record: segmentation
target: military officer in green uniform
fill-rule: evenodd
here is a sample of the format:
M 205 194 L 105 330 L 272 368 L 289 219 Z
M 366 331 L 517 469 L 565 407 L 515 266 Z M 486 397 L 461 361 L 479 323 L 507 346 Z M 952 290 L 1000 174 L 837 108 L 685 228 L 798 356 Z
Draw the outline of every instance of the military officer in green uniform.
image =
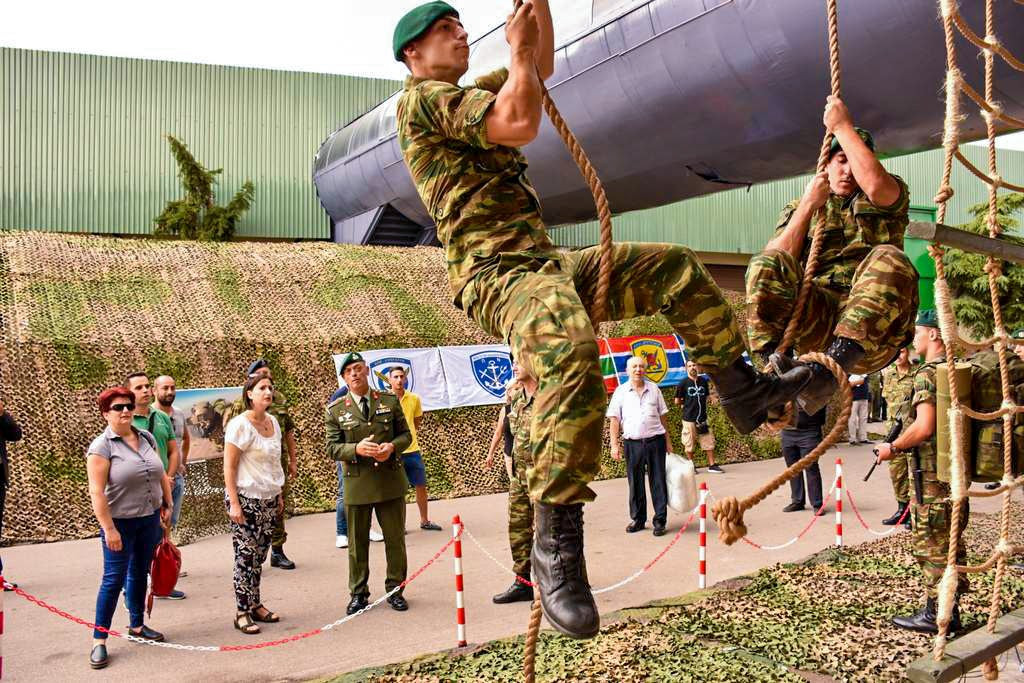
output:
M 384 538 L 387 567 L 385 590 L 391 592 L 406 580 L 407 562 L 405 539 L 405 495 L 408 484 L 401 456 L 411 443 L 412 438 L 399 401 L 394 395 L 369 389 L 368 368 L 361 355 L 353 352 L 342 358 L 340 373 L 350 392 L 328 404 L 325 417 L 327 450 L 330 457 L 343 463 L 346 513 L 349 527 L 349 587 L 351 599 L 346 609 L 349 615 L 367 607 L 369 568 L 368 552 L 371 515 L 375 510 Z M 400 589 L 386 600 L 397 611 L 407 611 L 408 605 Z
M 910 415 L 912 422 L 893 443 L 883 443 L 878 448 L 878 459 L 885 460 L 895 457 L 905 457 L 912 474 L 917 463 L 921 470 L 919 491 L 915 477 L 911 512 L 913 523 L 912 551 L 922 570 L 926 595 L 925 606 L 914 615 L 894 617 L 893 623 L 901 628 L 935 634 L 938 630 L 936 619 L 938 588 L 945 570 L 951 530 L 952 504 L 950 500 L 950 485 L 938 479 L 936 436 L 936 366 L 945 361 L 945 347 L 939 332 L 936 313 L 932 308 L 919 313 L 913 344 L 923 361 L 914 374 Z M 957 564 L 966 564 L 966 551 L 962 537 L 969 515 L 969 501 L 964 500 L 958 532 Z M 952 634 L 961 629 L 958 605 L 954 605 L 948 632 Z M 957 600 L 969 587 L 966 575 L 959 573 L 956 591 Z
M 526 472 L 531 465 L 530 426 L 534 395 L 537 388 L 537 382 L 521 364 L 513 362 L 514 385 L 510 390 L 506 415 L 513 438 L 512 471 L 509 484 L 508 507 L 508 529 L 509 543 L 516 580 L 503 592 L 493 597 L 493 602 L 500 604 L 533 600 L 533 591 L 529 583 L 531 572 L 531 556 L 534 532 L 533 523 L 534 513 L 527 486 Z
M 273 393 L 273 403 L 267 411 L 277 419 L 282 431 L 282 467 L 287 476 L 282 491 L 284 505 L 277 514 L 271 540 L 271 566 L 287 570 L 295 569 L 296 565 L 285 553 L 283 546 L 287 539 L 287 533 L 285 529 L 285 512 L 291 507 L 290 484 L 297 473 L 297 457 L 294 430 L 295 426 L 290 413 L 287 399 L 282 393 L 275 389 Z M 266 360 L 261 358 L 252 362 L 245 373 L 248 379 L 257 375 L 266 376 L 272 380 L 272 372 Z M 246 409 L 241 397 L 222 413 L 222 422 L 225 426 L 233 416 L 244 413 Z
M 908 220 L 910 192 L 902 179 L 887 172 L 874 155 L 874 140 L 868 131 L 854 127 L 849 110 L 841 100 L 829 96 L 824 114 L 824 126 L 834 134 L 827 169 L 811 178 L 801 199 L 789 203 L 783 210 L 774 235 L 762 253 L 751 259 L 746 275 L 748 338 L 752 349 L 784 370 L 792 367 L 792 361 L 773 353 L 792 315 L 804 273 L 818 210 L 825 211 L 822 247 L 795 346 L 796 352 L 824 351 L 849 374 L 871 374 L 890 363 L 900 348 L 910 345 L 918 306 L 917 272 L 902 250 Z M 805 412 L 812 415 L 825 406 L 838 389 L 834 376 L 823 364 L 811 363 L 814 378 L 801 393 L 798 402 Z
M 515 357 L 538 381 L 530 427 L 531 461 L 526 480 L 537 515 L 531 566 L 548 621 L 561 632 L 577 638 L 591 637 L 599 630 L 599 617 L 586 577 L 583 549 L 583 505 L 596 497 L 589 485 L 598 471 L 606 401 L 593 318 L 599 263 L 598 247 L 566 254 L 556 251 L 546 233 L 536 193 L 526 174 L 527 161 L 518 148 L 536 138 L 542 115 L 541 82 L 554 72 L 554 39 L 548 0 L 525 0 L 508 17 L 505 32 L 510 48 L 510 66 L 479 77 L 471 87 L 457 85 L 468 68 L 469 45 L 457 11 L 445 2 L 429 2 L 408 12 L 396 26 L 392 45 L 395 57 L 412 71 L 397 104 L 398 137 L 406 164 L 445 248 L 452 301 L 489 334 L 510 343 Z M 607 318 L 615 320 L 662 313 L 685 342 L 690 354 L 716 384 L 722 406 L 739 431 L 747 434 L 763 422 L 769 410 L 791 399 L 810 380 L 811 370 L 801 366 L 781 377 L 757 373 L 741 359 L 746 346 L 730 306 L 692 250 L 676 245 L 621 243 L 614 246 Z
M 899 352 L 895 362 L 882 371 L 882 392 L 886 402 L 889 421 L 886 433 L 890 432 L 896 420 L 901 420 L 904 426 L 909 425 L 910 402 L 913 396 L 913 387 L 914 381 L 908 348 L 903 348 Z M 905 514 L 909 501 L 909 487 L 907 458 L 893 458 L 888 463 L 890 477 L 898 507 L 896 511 L 882 522 L 885 525 L 896 525 L 903 519 L 906 527 L 911 528 L 910 516 Z

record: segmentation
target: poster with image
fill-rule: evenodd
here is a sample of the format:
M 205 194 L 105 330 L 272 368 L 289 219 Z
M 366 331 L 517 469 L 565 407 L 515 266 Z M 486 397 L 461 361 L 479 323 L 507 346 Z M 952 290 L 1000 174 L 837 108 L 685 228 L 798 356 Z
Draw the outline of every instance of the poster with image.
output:
M 223 457 L 224 439 L 224 428 L 227 422 L 232 416 L 232 405 L 241 395 L 241 386 L 178 390 L 173 407 L 182 411 L 186 419 L 185 427 L 190 436 L 189 462 Z

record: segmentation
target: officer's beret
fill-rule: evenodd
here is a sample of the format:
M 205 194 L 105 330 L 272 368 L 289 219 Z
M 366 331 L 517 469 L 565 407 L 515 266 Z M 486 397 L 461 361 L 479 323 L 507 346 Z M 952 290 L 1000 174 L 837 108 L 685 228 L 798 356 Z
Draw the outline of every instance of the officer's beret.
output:
M 858 135 L 864 142 L 869 149 L 873 152 L 875 151 L 875 143 L 870 132 L 864 129 L 856 127 L 854 129 Z M 841 150 L 841 146 L 837 137 L 833 136 L 829 152 L 829 159 L 838 151 Z
M 920 310 L 916 320 L 916 325 L 920 326 L 938 328 L 939 324 L 935 309 L 923 309 Z
M 247 376 L 251 377 L 257 373 L 261 369 L 269 367 L 267 361 L 261 358 L 252 362 L 248 368 L 246 372 Z
M 345 368 L 352 363 L 361 362 L 365 362 L 363 357 L 357 352 L 350 352 L 343 356 L 339 368 L 339 375 L 344 373 Z
M 411 10 L 401 18 L 395 28 L 393 36 L 393 52 L 396 60 L 403 61 L 402 51 L 407 44 L 420 36 L 438 19 L 450 15 L 459 16 L 458 12 L 448 3 L 441 1 L 433 1 L 421 5 Z
M 1011 333 L 1011 338 L 1015 340 L 1024 340 L 1024 328 L 1020 328 Z

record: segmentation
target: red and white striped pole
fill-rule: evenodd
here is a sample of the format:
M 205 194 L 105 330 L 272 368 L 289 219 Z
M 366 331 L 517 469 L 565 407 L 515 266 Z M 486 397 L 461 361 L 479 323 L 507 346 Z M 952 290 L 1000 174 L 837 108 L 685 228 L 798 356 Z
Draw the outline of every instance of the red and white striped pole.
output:
M 457 639 L 457 647 L 463 647 L 467 645 L 465 626 L 466 621 L 465 616 L 461 537 L 462 524 L 459 515 L 454 515 L 452 523 L 452 527 L 454 542 L 454 560 L 456 595 Z
M 842 458 L 836 458 L 836 497 L 835 520 L 835 545 L 842 548 L 843 542 L 842 513 L 843 499 L 842 476 Z
M 700 590 L 706 588 L 706 530 L 707 508 L 706 501 L 708 493 L 707 482 L 701 482 L 700 487 L 699 526 L 699 565 L 698 586 Z

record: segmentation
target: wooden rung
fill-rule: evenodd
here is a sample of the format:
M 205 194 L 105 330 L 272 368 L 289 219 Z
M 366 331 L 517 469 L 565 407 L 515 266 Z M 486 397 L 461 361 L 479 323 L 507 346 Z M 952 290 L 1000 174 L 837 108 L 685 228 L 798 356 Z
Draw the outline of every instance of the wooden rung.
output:
M 972 252 L 977 253 L 1020 264 L 1024 264 L 1024 247 L 1007 241 L 973 233 L 942 224 L 920 221 L 910 221 L 905 235 Z
M 943 659 L 936 662 L 930 653 L 912 663 L 907 670 L 907 678 L 916 683 L 936 683 L 957 680 L 987 660 L 1003 653 L 1024 641 L 1024 608 L 1002 615 L 997 621 L 996 630 L 990 634 L 985 626 L 947 643 Z

